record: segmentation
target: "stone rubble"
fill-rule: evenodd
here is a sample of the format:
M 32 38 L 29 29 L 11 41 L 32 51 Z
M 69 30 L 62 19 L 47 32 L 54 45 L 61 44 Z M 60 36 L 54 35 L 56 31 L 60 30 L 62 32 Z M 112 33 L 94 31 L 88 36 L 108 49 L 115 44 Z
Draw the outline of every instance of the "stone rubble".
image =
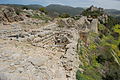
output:
M 76 80 L 76 77 L 75 77 L 77 69 L 79 64 L 79 60 L 78 56 L 76 52 L 77 42 L 78 37 L 76 39 L 76 35 L 78 36 L 78 35 L 74 29 L 66 30 L 68 29 L 60 29 L 56 23 L 52 23 L 47 26 L 36 29 L 31 29 L 27 31 L 23 30 L 25 29 L 20 27 L 22 27 L 20 23 L 13 23 L 9 25 L 6 26 L 10 26 L 6 28 L 1 27 L 0 34 L 0 58 L 0 79 L 5 80 Z M 13 28 L 13 24 L 16 27 L 18 28 Z M 7 29 L 7 28 L 11 28 L 12 29 Z M 15 77 L 10 77 L 13 76 Z
M 8 17 L 9 15 L 9 18 L 3 18 L 6 16 L 1 16 L 3 14 L 0 14 L 0 22 L 1 21 L 5 21 L 12 22 L 8 24 L 4 25 L 5 24 L 0 24 L 0 80 L 76 80 L 76 73 L 79 68 L 79 65 L 82 64 L 79 60 L 79 57 L 77 51 L 77 47 L 78 41 L 80 38 L 80 32 L 83 31 L 84 33 L 88 33 L 90 31 L 98 33 L 97 28 L 98 24 L 98 20 L 96 19 L 88 19 L 87 17 L 83 16 L 78 20 L 75 21 L 74 19 L 70 18 L 63 19 L 53 22 L 49 22 L 48 24 L 42 25 L 45 21 L 28 18 L 27 18 L 22 21 L 18 22 L 13 22 L 16 19 L 15 16 L 17 16 L 11 13 L 14 12 L 13 9 L 8 9 L 3 11 L 6 13 L 11 10 L 10 14 L 11 12 L 10 16 L 9 14 L 5 15 Z M 12 20 L 13 15 L 14 15 L 14 17 Z

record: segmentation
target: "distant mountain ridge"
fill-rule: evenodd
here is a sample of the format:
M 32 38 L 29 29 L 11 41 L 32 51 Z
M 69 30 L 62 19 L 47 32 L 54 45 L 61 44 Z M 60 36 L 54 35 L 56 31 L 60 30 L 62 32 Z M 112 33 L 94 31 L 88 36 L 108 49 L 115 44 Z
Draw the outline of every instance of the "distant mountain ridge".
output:
M 37 10 L 42 7 L 45 7 L 46 8 L 49 14 L 49 15 L 54 16 L 64 13 L 67 13 L 72 16 L 79 15 L 84 9 L 85 11 L 85 8 L 79 7 L 73 7 L 64 5 L 52 4 L 51 4 L 47 6 L 46 7 L 41 5 L 33 4 L 28 5 L 14 4 L 0 4 L 3 5 L 15 7 L 20 7 L 18 8 L 27 7 L 29 9 L 33 9 Z M 112 9 L 105 9 L 105 12 L 113 16 L 120 16 L 120 10 Z
M 105 9 L 105 12 L 113 16 L 120 16 L 120 10 L 112 9 Z
M 80 7 L 74 7 L 62 5 L 50 4 L 52 5 L 49 5 L 45 8 L 49 11 L 47 12 L 54 12 L 55 14 L 55 12 L 59 14 L 66 13 L 72 16 L 78 15 L 78 14 L 82 13 L 82 12 L 84 9 Z
M 22 8 L 23 7 L 27 7 L 29 9 L 35 9 L 36 10 L 44 6 L 40 5 L 34 4 L 27 5 L 15 4 L 0 4 L 2 5 L 14 7 Z

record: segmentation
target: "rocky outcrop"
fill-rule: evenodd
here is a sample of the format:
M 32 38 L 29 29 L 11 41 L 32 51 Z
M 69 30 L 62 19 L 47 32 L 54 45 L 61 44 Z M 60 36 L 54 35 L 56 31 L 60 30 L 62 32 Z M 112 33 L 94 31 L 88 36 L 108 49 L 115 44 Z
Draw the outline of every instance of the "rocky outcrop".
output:
M 92 5 L 91 7 L 86 10 L 93 11 L 103 11 L 104 9 L 100 7 L 101 8 L 98 8 Z
M 13 8 L 7 8 L 3 10 L 4 15 L 8 21 L 9 22 L 20 21 L 24 20 L 19 16 L 18 16 Z
M 89 31 L 93 32 L 98 33 L 98 23 L 99 23 L 98 19 L 88 18 L 86 16 L 82 16 L 79 20 L 75 20 L 71 18 L 64 19 L 58 20 L 58 24 L 60 27 L 69 28 L 76 28 L 80 31 Z
M 93 19 L 90 25 L 89 24 L 90 30 L 91 32 L 98 33 L 98 19 Z
M 5 17 L 3 12 L 1 10 L 0 12 L 0 22 L 7 22 L 7 21 L 6 17 Z
M 0 13 L 0 24 L 2 22 L 6 23 L 4 22 L 9 22 L 22 21 L 23 20 L 22 16 L 15 14 L 17 13 L 14 8 L 8 7 L 4 6 L 6 7 L 0 7 L 1 8 Z
M 107 23 L 108 21 L 108 15 L 107 14 L 103 14 L 103 15 L 98 17 L 99 21 L 102 23 Z
M 75 20 L 72 18 L 67 18 L 63 19 L 59 19 L 57 23 L 59 26 L 59 27 L 63 27 L 70 28 L 75 27 Z

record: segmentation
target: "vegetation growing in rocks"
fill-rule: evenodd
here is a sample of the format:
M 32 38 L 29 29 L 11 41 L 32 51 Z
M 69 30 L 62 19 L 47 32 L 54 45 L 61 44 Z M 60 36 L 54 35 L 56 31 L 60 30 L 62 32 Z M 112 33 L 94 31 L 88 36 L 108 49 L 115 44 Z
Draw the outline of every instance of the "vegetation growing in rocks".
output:
M 38 10 L 44 13 L 47 14 L 48 14 L 47 10 L 43 7 Z
M 64 14 L 60 14 L 59 17 L 62 18 L 66 18 L 70 17 L 70 15 L 66 13 L 62 13 Z
M 83 63 L 84 64 L 79 67 L 83 69 L 85 70 L 82 74 L 78 69 L 77 75 L 76 75 L 78 80 L 119 80 L 120 78 L 119 74 L 120 72 L 120 51 L 118 46 L 120 45 L 120 40 L 119 36 L 116 35 L 119 35 L 119 29 L 119 25 L 115 25 L 113 28 L 113 31 L 111 31 L 102 24 L 99 24 L 99 35 L 94 33 L 90 33 L 89 40 L 90 38 L 89 42 L 89 46 L 87 47 L 86 48 L 85 45 L 81 45 L 84 46 L 84 50 L 80 48 L 78 49 L 82 51 L 82 54 L 79 52 L 80 59 Z M 104 34 L 103 31 L 105 30 L 108 29 L 109 31 L 109 33 L 108 34 Z M 115 33 L 116 31 L 118 34 L 110 35 L 114 33 Z M 118 39 L 115 38 L 117 37 Z M 102 34 L 102 38 L 101 36 Z
M 82 12 L 82 15 L 90 17 L 88 16 L 91 16 L 93 18 L 98 18 L 98 17 L 103 15 L 104 13 L 104 12 L 102 8 L 96 8 L 98 7 L 90 6 L 92 7 L 88 8 Z
M 113 28 L 114 32 L 116 32 L 120 34 L 120 25 L 115 25 Z
M 109 15 L 108 22 L 104 24 L 108 29 L 112 30 L 113 26 L 118 25 L 116 24 L 120 24 L 120 20 L 114 17 L 110 16 Z
M 84 64 L 79 67 L 85 70 L 83 73 L 78 73 L 77 71 L 77 76 L 78 80 L 109 80 L 111 77 L 111 80 L 119 80 L 120 78 L 119 79 L 120 68 L 116 68 L 114 67 L 119 67 L 120 58 L 119 57 L 120 54 L 118 53 L 120 53 L 118 47 L 117 49 L 117 45 L 118 45 L 120 44 L 111 43 L 110 44 L 108 40 L 111 40 L 111 37 L 107 36 L 107 38 L 102 38 L 104 39 L 100 40 L 100 44 L 95 42 L 96 41 L 89 43 L 91 44 L 87 47 L 89 48 L 84 48 L 84 52 L 82 49 L 82 54 L 80 54 L 80 59 L 83 63 Z M 85 77 L 87 76 L 88 78 Z M 115 61 L 116 60 L 118 61 Z M 107 69 L 109 70 L 106 70 Z
M 88 38 L 88 45 L 86 46 L 83 41 L 80 40 L 78 43 L 78 51 L 80 62 L 81 60 L 83 64 L 79 66 L 80 68 L 81 69 L 77 71 L 76 76 L 77 80 L 120 80 L 120 48 L 120 29 L 119 20 L 117 20 L 114 18 L 110 16 L 108 18 L 108 22 L 104 23 L 99 23 L 98 26 L 98 34 L 94 33 L 95 32 L 90 32 Z M 102 15 L 104 13 L 97 10 L 98 11 L 96 11 L 87 10 L 83 12 L 83 15 L 88 16 L 92 16 L 90 17 L 96 18 Z M 85 71 L 80 71 L 82 69 Z
M 59 80 L 68 80 L 69 77 L 70 79 L 71 80 L 76 80 L 75 77 L 78 80 L 120 80 L 120 26 L 119 21 L 114 18 L 109 16 L 109 17 L 105 14 L 104 13 L 102 8 L 98 8 L 91 6 L 90 8 L 83 12 L 83 14 L 71 18 L 69 14 L 63 14 L 59 15 L 59 18 L 58 18 L 53 21 L 50 19 L 52 18 L 47 15 L 46 9 L 42 7 L 40 9 L 34 10 L 25 9 L 21 11 L 13 8 L 5 8 L 5 10 L 1 11 L 0 20 L 2 23 L 2 20 L 3 22 L 0 28 L 0 34 L 2 39 L 0 39 L 0 50 L 1 54 L 0 55 L 0 60 L 4 63 L 2 63 L 5 68 L 1 67 L 0 68 L 2 72 L 6 71 L 9 74 L 18 74 L 22 75 L 27 74 L 29 79 L 36 78 L 33 80 L 47 79 L 47 80 L 51 79 L 55 79 L 59 77 L 60 77 Z M 24 16 L 22 21 L 18 20 L 18 16 L 22 18 L 21 14 L 22 15 Z M 7 20 L 5 23 L 4 19 L 8 19 L 8 23 L 6 24 Z M 29 77 L 28 73 L 31 72 Z M 48 22 L 49 20 L 49 24 L 44 22 Z M 20 21 L 22 22 L 16 22 L 18 21 L 16 20 Z M 0 75 L 0 80 L 1 78 L 1 73 Z M 8 66 L 10 67 L 8 70 Z M 31 78 L 31 74 L 32 74 L 32 78 Z M 6 74 L 5 77 L 7 77 Z M 76 73 L 76 77 L 75 76 Z
M 98 18 L 97 17 L 102 15 L 103 13 L 99 11 L 89 11 L 85 10 L 82 14 L 85 16 L 90 16 L 94 18 Z
M 45 15 L 41 14 L 42 15 L 35 14 L 31 17 L 34 18 L 42 20 L 45 20 L 46 22 L 50 20 L 51 20 L 51 18 Z

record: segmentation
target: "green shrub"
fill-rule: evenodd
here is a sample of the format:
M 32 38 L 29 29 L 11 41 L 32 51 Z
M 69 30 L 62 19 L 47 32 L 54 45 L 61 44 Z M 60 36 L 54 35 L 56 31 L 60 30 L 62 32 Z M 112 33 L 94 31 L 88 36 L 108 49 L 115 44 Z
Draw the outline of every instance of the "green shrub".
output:
M 44 13 L 47 14 L 48 14 L 47 10 L 43 7 L 38 10 Z
M 78 20 L 82 17 L 80 16 L 76 16 L 72 17 L 74 20 Z
M 98 30 L 101 31 L 101 30 L 105 30 L 106 28 L 103 24 L 99 24 L 98 26 Z
M 96 80 L 88 76 L 83 74 L 78 70 L 76 74 L 76 79 L 79 80 Z
M 51 20 L 51 18 L 45 15 L 40 14 L 42 15 L 35 14 L 31 17 L 34 18 L 44 20 L 46 21 L 44 22 L 49 22 L 47 21 Z
M 118 32 L 113 32 L 111 35 L 113 36 L 115 40 L 118 40 L 120 35 Z
M 62 13 L 64 14 L 60 14 L 59 17 L 63 18 L 67 18 L 71 16 L 70 15 L 66 13 Z
M 25 6 L 23 6 L 22 9 L 24 9 L 28 10 L 29 8 Z
M 120 51 L 120 42 L 118 46 L 118 47 Z
M 90 16 L 94 18 L 98 18 L 97 17 L 102 15 L 104 13 L 98 10 L 99 11 L 92 11 L 86 10 L 81 13 L 85 16 Z
M 113 28 L 114 32 L 116 32 L 120 34 L 120 25 L 115 25 Z

